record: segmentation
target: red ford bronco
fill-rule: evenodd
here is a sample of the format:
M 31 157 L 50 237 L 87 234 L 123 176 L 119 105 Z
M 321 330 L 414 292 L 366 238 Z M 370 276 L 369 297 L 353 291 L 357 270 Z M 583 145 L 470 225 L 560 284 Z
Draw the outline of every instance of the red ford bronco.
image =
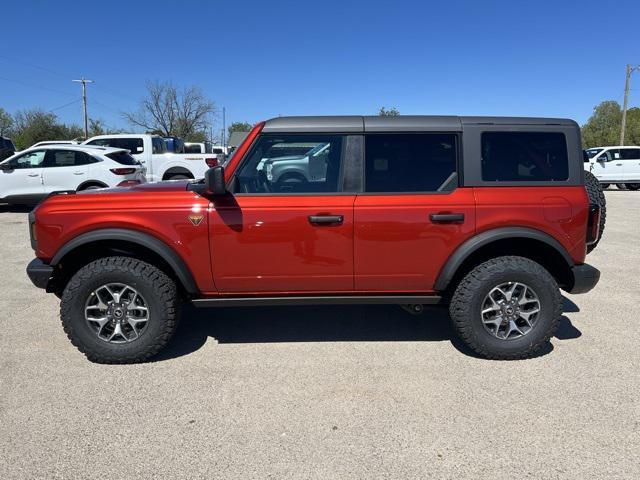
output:
M 225 166 L 214 166 L 201 181 L 179 181 L 50 196 L 30 214 L 31 241 L 36 257 L 26 270 L 34 284 L 61 297 L 61 319 L 70 341 L 92 361 L 114 363 L 145 361 L 162 349 L 174 334 L 182 300 L 201 307 L 319 304 L 398 304 L 419 312 L 423 304 L 448 304 L 455 331 L 476 354 L 496 360 L 532 357 L 553 335 L 562 312 L 561 290 L 584 294 L 596 285 L 600 272 L 584 262 L 587 252 L 598 241 L 603 218 L 601 191 L 585 180 L 579 127 L 574 121 L 559 119 L 411 116 L 387 117 L 338 116 L 334 117 L 280 117 L 256 125 Z

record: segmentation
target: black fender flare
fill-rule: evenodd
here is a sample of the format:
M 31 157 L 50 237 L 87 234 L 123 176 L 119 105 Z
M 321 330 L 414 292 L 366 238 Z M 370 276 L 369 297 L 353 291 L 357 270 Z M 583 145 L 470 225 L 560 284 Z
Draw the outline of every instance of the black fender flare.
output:
M 505 227 L 488 230 L 480 233 L 469 239 L 459 246 L 449 258 L 440 272 L 434 285 L 434 290 L 439 291 L 446 290 L 458 269 L 469 256 L 479 249 L 497 240 L 521 238 L 533 239 L 544 243 L 551 247 L 559 253 L 567 263 L 567 267 L 573 267 L 574 263 L 571 257 L 565 248 L 554 238 L 550 235 L 541 231 L 535 229 L 524 227 Z
M 117 228 L 104 229 L 96 230 L 79 235 L 63 245 L 56 253 L 49 264 L 54 267 L 60 263 L 64 256 L 80 246 L 99 241 L 112 240 L 119 240 L 137 244 L 152 251 L 161 257 L 175 273 L 178 279 L 190 295 L 197 295 L 200 293 L 196 283 L 188 267 L 181 257 L 168 245 L 154 236 L 139 231 Z

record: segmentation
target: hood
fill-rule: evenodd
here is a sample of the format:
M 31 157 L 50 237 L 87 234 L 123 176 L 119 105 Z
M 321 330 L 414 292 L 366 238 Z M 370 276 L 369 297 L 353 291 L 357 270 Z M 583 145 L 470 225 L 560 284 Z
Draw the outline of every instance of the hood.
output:
M 176 180 L 174 181 L 168 181 L 151 183 L 147 183 L 136 185 L 129 187 L 118 187 L 101 189 L 89 190 L 78 192 L 79 195 L 94 195 L 118 193 L 137 192 L 143 193 L 146 192 L 154 193 L 176 191 L 186 191 L 187 185 L 192 180 Z

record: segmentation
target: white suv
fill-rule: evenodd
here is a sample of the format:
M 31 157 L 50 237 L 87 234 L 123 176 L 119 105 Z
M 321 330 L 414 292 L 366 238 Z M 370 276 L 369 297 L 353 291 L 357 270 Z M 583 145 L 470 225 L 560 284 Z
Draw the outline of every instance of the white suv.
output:
M 596 147 L 585 150 L 584 166 L 585 170 L 592 172 L 596 177 L 604 188 L 614 183 L 632 190 L 636 190 L 640 189 L 640 147 L 636 146 L 610 146 L 606 147 Z
M 130 155 L 127 150 L 107 147 L 71 145 L 51 145 L 51 146 L 31 148 L 17 154 L 0 163 L 0 202 L 16 204 L 35 204 L 53 191 L 76 190 L 84 190 L 109 187 L 128 186 L 146 182 L 144 167 Z

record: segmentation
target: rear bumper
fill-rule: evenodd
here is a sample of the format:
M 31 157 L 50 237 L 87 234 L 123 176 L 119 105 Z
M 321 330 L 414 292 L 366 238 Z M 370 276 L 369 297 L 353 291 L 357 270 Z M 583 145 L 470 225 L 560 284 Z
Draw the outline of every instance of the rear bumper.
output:
M 600 271 L 592 266 L 587 264 L 583 264 L 581 265 L 576 265 L 572 268 L 573 280 L 573 286 L 567 290 L 568 293 L 575 294 L 587 293 L 595 287 L 599 280 L 600 276 Z
M 27 274 L 34 285 L 39 288 L 46 289 L 48 285 L 53 274 L 53 269 L 50 265 L 46 264 L 39 259 L 35 257 L 28 265 L 26 270 Z

